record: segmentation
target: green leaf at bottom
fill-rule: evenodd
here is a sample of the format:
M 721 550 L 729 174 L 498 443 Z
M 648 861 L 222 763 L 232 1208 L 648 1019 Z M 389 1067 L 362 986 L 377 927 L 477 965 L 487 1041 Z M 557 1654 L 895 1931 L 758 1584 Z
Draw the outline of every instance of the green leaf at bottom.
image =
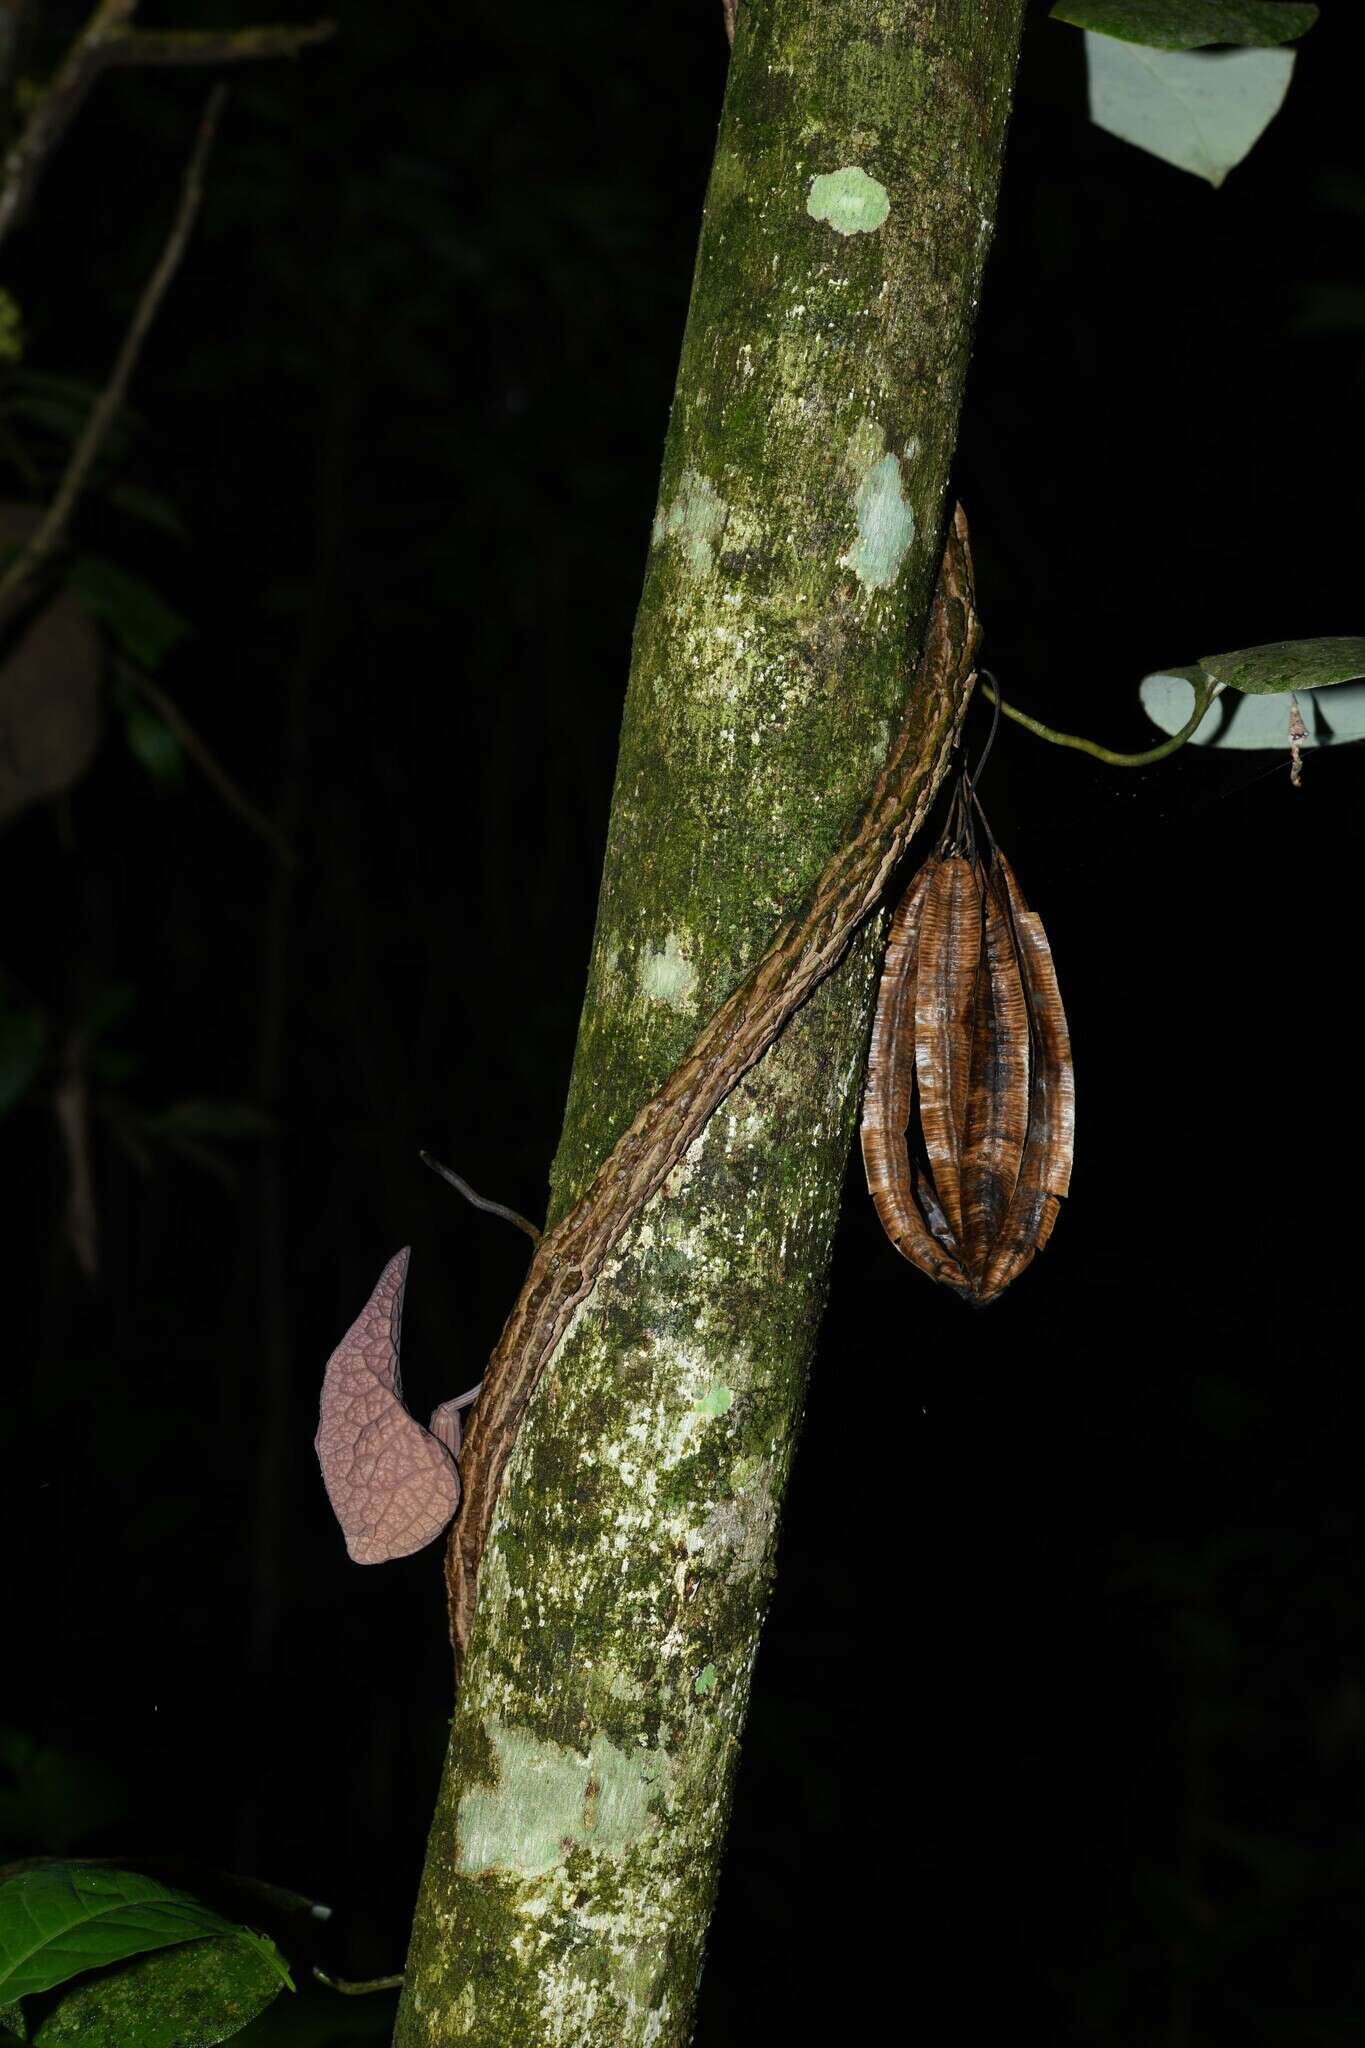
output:
M 177 1948 L 136 1958 L 68 1988 L 30 2036 L 35 2048 L 62 2048 L 69 2042 L 92 2048 L 202 2048 L 233 2038 L 268 2006 L 282 1988 L 279 1961 L 270 1961 L 257 1937 L 228 1935 L 189 1942 Z
M 234 1931 L 229 1923 L 188 1896 L 140 1874 L 94 1865 L 56 1863 L 25 1871 L 0 1885 L 0 2001 L 10 2001 L 50 1989 L 74 1975 L 146 1951 L 208 1935 Z

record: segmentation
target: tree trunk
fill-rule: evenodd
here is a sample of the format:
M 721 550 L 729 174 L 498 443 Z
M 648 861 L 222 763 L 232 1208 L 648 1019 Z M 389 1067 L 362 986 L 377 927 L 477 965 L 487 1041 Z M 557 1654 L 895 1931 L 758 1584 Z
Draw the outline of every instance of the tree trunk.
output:
M 972 321 L 995 205 L 1024 0 L 741 0 L 635 640 L 594 948 L 550 1210 L 559 1217 L 852 827 L 900 720 L 936 570 Z M 687 2041 L 772 1562 L 856 1111 L 881 937 L 876 919 L 724 1105 L 621 1242 L 548 1367 L 528 1412 L 494 1520 L 415 1920 L 395 2043 L 517 2048 L 676 2048 Z

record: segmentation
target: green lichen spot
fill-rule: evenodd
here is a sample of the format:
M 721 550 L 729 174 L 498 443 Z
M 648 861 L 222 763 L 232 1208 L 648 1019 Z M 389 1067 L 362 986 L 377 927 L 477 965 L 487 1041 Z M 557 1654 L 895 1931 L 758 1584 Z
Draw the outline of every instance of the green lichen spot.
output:
M 677 934 L 671 931 L 667 934 L 662 951 L 643 954 L 638 971 L 639 984 L 645 995 L 675 1010 L 685 1010 L 690 1004 L 698 981 L 697 970 L 684 954 Z
M 714 1664 L 707 1664 L 698 1675 L 694 1684 L 695 1695 L 702 1696 L 709 1694 L 714 1691 L 717 1680 L 717 1672 Z
M 712 1418 L 718 1417 L 728 1412 L 733 1402 L 733 1390 L 718 1380 L 712 1382 L 706 1393 L 696 1404 L 696 1412 Z
M 608 1856 L 619 1856 L 653 1826 L 649 1808 L 658 1791 L 659 1759 L 649 1752 L 630 1757 L 599 1732 L 586 1756 L 530 1733 L 489 1720 L 484 1726 L 498 1760 L 498 1785 L 474 1788 L 466 1792 L 458 1809 L 459 1869 L 470 1875 L 500 1867 L 528 1878 L 545 1874 L 578 1845 Z
M 687 572 L 696 577 L 706 576 L 713 566 L 716 549 L 728 518 L 728 508 L 706 476 L 688 468 L 682 472 L 680 491 L 667 510 L 659 509 L 651 533 L 656 544 L 672 537 L 678 542 Z
M 916 531 L 914 517 L 904 495 L 900 466 L 895 454 L 887 453 L 870 468 L 852 497 L 858 526 L 858 540 L 840 559 L 842 565 L 851 569 L 866 589 L 883 589 L 893 584 Z
M 838 233 L 846 236 L 876 231 L 889 216 L 890 203 L 886 188 L 858 166 L 848 166 L 813 178 L 806 211 L 815 219 L 827 222 Z

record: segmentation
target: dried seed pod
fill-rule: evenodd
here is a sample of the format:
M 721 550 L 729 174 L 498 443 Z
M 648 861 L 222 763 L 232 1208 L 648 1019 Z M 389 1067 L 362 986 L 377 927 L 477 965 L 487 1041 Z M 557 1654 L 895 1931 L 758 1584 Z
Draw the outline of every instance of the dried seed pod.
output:
M 981 891 L 974 863 L 961 854 L 942 852 L 929 883 L 920 930 L 915 1017 L 914 1070 L 919 1096 L 920 1123 L 933 1185 L 959 1258 L 965 1242 L 961 1179 L 969 1090 L 972 1080 L 974 1016 L 978 1003 L 983 928 Z
M 884 963 L 871 1048 L 861 1136 L 867 1179 L 884 1230 L 900 1251 L 931 1277 L 951 1286 L 962 1282 L 954 1251 L 932 1232 L 913 1193 L 905 1138 L 913 1106 L 917 963 L 920 919 L 937 860 L 931 859 L 916 875 L 894 913 Z M 947 1225 L 930 1188 L 930 1208 L 939 1230 L 946 1237 Z M 908 1045 L 911 1057 L 901 1056 Z
M 916 876 L 893 917 L 874 1023 L 861 1135 L 867 1181 L 883 1226 L 898 1249 L 931 1277 L 978 1304 L 995 1299 L 1047 1242 L 1069 1184 L 1074 1128 L 1074 1089 L 1069 1038 L 1049 945 L 1040 920 L 1027 907 L 1008 863 L 992 844 L 986 858 L 979 853 L 971 821 L 975 798 L 963 777 L 944 838 Z
M 1008 863 L 998 851 L 994 859 L 1008 898 L 1026 997 L 1034 1055 L 1028 1133 L 1017 1185 L 984 1276 L 982 1300 L 994 1299 L 1047 1243 L 1069 1186 L 1074 1147 L 1074 1078 L 1068 1029 L 1049 944 L 1040 917 L 1028 911 Z
M 980 1292 L 992 1251 L 998 1242 L 1017 1187 L 1026 1145 L 1030 1116 L 1030 1023 L 1028 999 L 1008 907 L 998 868 L 989 872 L 983 892 L 983 954 L 973 1024 L 971 1084 L 963 1160 L 965 1249 L 973 1286 Z

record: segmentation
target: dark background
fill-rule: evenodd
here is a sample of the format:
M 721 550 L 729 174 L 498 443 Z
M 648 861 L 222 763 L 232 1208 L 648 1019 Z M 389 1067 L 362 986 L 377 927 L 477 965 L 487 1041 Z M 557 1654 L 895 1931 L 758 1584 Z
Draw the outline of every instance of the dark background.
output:
M 525 1265 L 520 1236 L 468 1210 L 416 1162 L 425 1144 L 490 1194 L 538 1216 L 559 1127 L 588 949 L 633 619 L 726 59 L 719 0 L 529 0 L 497 9 L 347 2 L 331 48 L 235 77 L 197 234 L 137 372 L 132 418 L 79 512 L 75 551 L 137 583 L 107 603 L 105 735 L 91 772 L 0 834 L 0 992 L 9 1048 L 46 1048 L 2 1125 L 6 1222 L 0 1853 L 184 1854 L 330 1901 L 320 1959 L 345 1975 L 399 1969 L 443 1745 L 447 1662 L 437 1549 L 374 1573 L 347 1564 L 311 1448 L 321 1366 L 393 1248 L 413 1243 L 404 1372 L 416 1412 L 477 1379 Z M 1056 2044 L 1337 2048 L 1365 2039 L 1365 1407 L 1358 1328 L 1360 756 L 1311 753 L 1299 792 L 1279 758 L 1190 751 L 1144 772 L 1114 770 L 1005 728 L 982 788 L 994 827 L 1051 936 L 1077 1054 L 1076 1177 L 1051 1248 L 997 1308 L 974 1316 L 895 1257 L 852 1166 L 702 1993 L 698 2043 L 882 2035 L 887 1996 L 906 2030 L 969 2041 L 1000 2028 Z M 1219 193 L 1088 125 L 1079 35 L 1038 15 L 1029 31 L 954 480 L 971 516 L 989 661 L 1016 702 L 1118 746 L 1150 744 L 1135 685 L 1148 669 L 1264 639 L 1360 630 L 1364 165 L 1357 32 L 1340 0 L 1305 41 L 1285 111 Z M 170 216 L 205 77 L 144 72 L 102 82 L 4 256 L 28 346 L 0 389 L 4 494 L 38 498 L 65 456 L 55 377 L 101 383 Z M 118 663 L 152 674 L 300 856 L 291 874 L 175 750 Z M 53 1106 L 64 1071 L 87 1087 L 99 1271 L 83 1276 L 64 1225 L 69 1170 Z M 379 2039 L 392 2008 L 283 2000 L 247 2037 L 295 2042 Z M 85 8 L 52 6 L 40 55 L 51 58 Z M 146 21 L 252 20 L 241 0 Z

